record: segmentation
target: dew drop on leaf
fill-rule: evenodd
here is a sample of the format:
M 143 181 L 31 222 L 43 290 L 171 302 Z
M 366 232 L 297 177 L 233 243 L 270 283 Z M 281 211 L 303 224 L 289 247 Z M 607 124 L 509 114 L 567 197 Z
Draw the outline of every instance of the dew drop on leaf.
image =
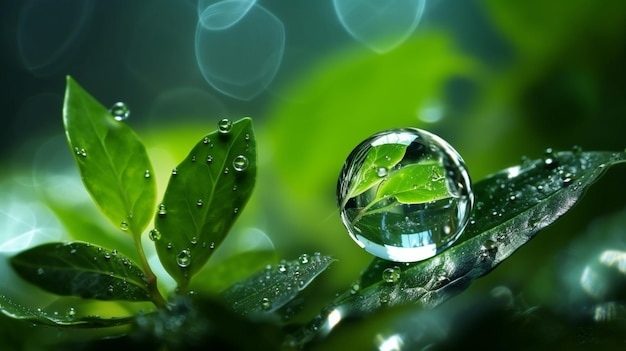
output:
M 171 174 L 174 176 L 175 176 L 179 173 L 178 172 L 177 168 L 175 168 L 173 169 Z
M 74 308 L 72 307 L 70 307 L 66 312 L 66 316 L 70 318 L 74 318 L 76 316 L 76 312 Z
M 110 114 L 114 117 L 115 120 L 120 121 L 124 121 L 128 119 L 130 115 L 130 110 L 126 104 L 122 102 L 116 102 L 109 110 Z
M 305 264 L 309 263 L 309 256 L 307 254 L 303 254 L 299 256 L 299 260 L 300 264 Z
M 180 251 L 176 258 L 177 263 L 179 267 L 183 268 L 188 267 L 191 261 L 191 254 L 189 250 L 185 249 Z
M 120 229 L 123 231 L 127 231 L 129 229 L 129 225 L 128 222 L 124 221 L 122 221 L 120 225 Z
M 399 267 L 397 266 L 393 266 L 395 267 L 389 267 L 384 269 L 382 273 L 382 280 L 388 283 L 395 283 L 399 280 L 401 275 L 401 271 Z
M 272 303 L 268 298 L 264 297 L 261 301 L 261 309 L 265 311 L 267 311 L 271 309 L 272 305 Z
M 398 262 L 413 262 L 427 259 L 446 249 L 456 241 L 468 223 L 474 200 L 469 173 L 463 160 L 456 150 L 440 137 L 426 131 L 414 128 L 401 128 L 380 132 L 370 137 L 357 146 L 348 157 L 340 173 L 337 188 L 337 195 L 342 220 L 350 235 L 357 244 L 372 254 L 383 259 Z
M 223 134 L 227 134 L 231 131 L 232 127 L 232 121 L 226 118 L 224 118 L 218 122 L 218 131 Z
M 167 213 L 167 210 L 165 204 L 160 204 L 158 210 L 158 214 L 160 217 L 164 217 Z
M 149 178 L 151 177 L 150 170 L 145 170 L 144 176 L 145 178 Z
M 246 157 L 242 155 L 237 155 L 234 159 L 232 164 L 234 169 L 239 172 L 241 172 L 245 170 L 248 166 L 249 162 L 247 158 Z
M 157 241 L 160 240 L 161 236 L 161 234 L 159 230 L 155 228 L 149 232 L 149 239 L 153 241 Z

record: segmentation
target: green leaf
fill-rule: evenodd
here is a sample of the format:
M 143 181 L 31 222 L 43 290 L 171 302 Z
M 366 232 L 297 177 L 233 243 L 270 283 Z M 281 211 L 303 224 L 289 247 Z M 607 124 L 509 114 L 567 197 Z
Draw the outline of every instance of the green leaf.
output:
M 150 296 L 144 272 L 127 258 L 120 254 L 115 250 L 109 250 L 92 244 L 81 242 L 68 242 L 66 243 L 50 243 L 34 247 L 18 254 L 10 259 L 13 269 L 25 280 L 45 290 L 60 295 L 102 300 L 150 301 Z
M 60 314 L 58 313 L 48 313 L 41 310 L 34 311 L 13 301 L 6 296 L 0 294 L 0 311 L 5 315 L 14 319 L 25 320 L 33 323 L 57 327 L 76 328 L 94 328 L 111 327 L 131 324 L 134 320 L 135 316 L 127 317 L 103 318 L 96 316 L 76 316 L 71 313 Z
M 379 199 L 386 197 L 394 197 L 398 202 L 406 204 L 414 204 L 430 202 L 445 198 L 450 197 L 445 178 L 445 171 L 441 165 L 437 162 L 425 162 L 406 166 L 399 170 L 392 173 L 387 180 L 382 183 L 378 189 L 376 198 Z
M 354 155 L 357 164 L 362 162 L 361 167 L 354 167 L 357 173 L 353 176 L 347 175 L 352 180 L 344 200 L 340 207 L 344 207 L 346 202 L 350 199 L 366 191 L 382 182 L 385 178 L 379 173 L 383 168 L 385 173 L 403 159 L 408 145 L 396 144 L 385 144 L 375 146 L 368 150 L 367 154 L 361 162 L 363 155 Z M 362 147 L 358 147 L 354 150 L 360 150 Z
M 242 314 L 247 314 L 261 312 L 273 312 L 291 301 L 334 261 L 332 257 L 317 254 L 311 255 L 302 254 L 296 261 L 283 261 L 277 265 L 269 265 L 263 270 L 245 280 L 237 283 L 222 293 L 224 299 L 232 306 L 234 310 Z
M 472 281 L 488 273 L 536 234 L 539 230 L 548 226 L 564 214 L 578 202 L 586 190 L 611 166 L 626 162 L 626 153 L 573 151 L 547 154 L 544 158 L 506 169 L 477 182 L 474 186 L 476 201 L 468 227 L 454 246 L 438 255 L 424 261 L 406 265 L 375 259 L 362 275 L 357 293 L 353 291 L 340 295 L 329 310 L 338 309 L 344 315 L 354 313 L 362 314 L 374 312 L 382 308 L 407 304 L 415 304 L 430 308 L 438 305 L 467 288 Z M 383 278 L 383 271 L 396 266 L 402 270 L 396 283 L 387 283 Z M 312 335 L 306 331 L 300 338 L 304 340 Z M 327 320 L 326 316 L 322 316 L 320 324 Z
M 185 160 L 178 165 L 172 175 L 155 219 L 155 228 L 160 234 L 160 239 L 155 241 L 156 250 L 165 269 L 176 281 L 181 289 L 185 289 L 193 275 L 199 271 L 211 256 L 215 247 L 222 242 L 250 197 L 256 178 L 256 146 L 251 118 L 244 118 L 232 124 L 231 130 L 227 133 L 215 131 L 205 136 L 191 151 Z
M 67 138 L 86 188 L 103 213 L 119 228 L 132 234 L 139 237 L 153 216 L 153 210 L 156 199 L 156 183 L 153 176 L 153 169 L 144 146 L 132 129 L 124 122 L 115 120 L 108 110 L 68 76 L 64 103 L 63 118 Z

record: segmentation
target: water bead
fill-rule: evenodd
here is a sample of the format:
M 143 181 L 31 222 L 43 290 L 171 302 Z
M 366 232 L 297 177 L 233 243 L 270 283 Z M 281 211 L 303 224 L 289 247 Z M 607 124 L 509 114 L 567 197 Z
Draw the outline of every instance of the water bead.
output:
M 159 230 L 155 228 L 149 232 L 149 239 L 153 241 L 157 241 L 160 240 L 161 236 L 161 234 Z
M 341 171 L 337 187 L 338 201 L 342 220 L 349 234 L 358 245 L 377 257 L 396 262 L 413 262 L 427 259 L 446 249 L 456 241 L 468 223 L 474 200 L 469 173 L 461 156 L 443 139 L 426 131 L 414 128 L 402 128 L 384 131 L 373 135 L 357 146 L 348 157 Z
M 218 122 L 218 131 L 223 134 L 226 134 L 230 132 L 232 128 L 232 121 L 226 118 L 224 118 Z
M 177 263 L 179 267 L 183 268 L 188 267 L 191 261 L 191 254 L 189 250 L 185 249 L 180 251 L 176 258 Z
M 114 117 L 115 120 L 120 121 L 124 121 L 128 119 L 130 115 L 130 110 L 126 104 L 122 102 L 116 102 L 109 110 L 110 114 Z
M 239 155 L 234 158 L 234 159 L 232 163 L 233 167 L 236 171 L 241 172 L 245 170 L 248 166 L 249 162 L 247 158 L 243 155 Z

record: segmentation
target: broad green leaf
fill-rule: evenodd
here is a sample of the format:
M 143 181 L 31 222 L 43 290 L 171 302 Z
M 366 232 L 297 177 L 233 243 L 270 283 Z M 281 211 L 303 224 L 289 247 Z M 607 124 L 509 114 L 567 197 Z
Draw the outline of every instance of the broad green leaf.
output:
M 340 207 L 344 207 L 346 202 L 350 199 L 364 192 L 382 182 L 384 178 L 380 173 L 383 168 L 385 173 L 401 161 L 405 154 L 408 145 L 396 144 L 384 144 L 375 146 L 368 150 L 367 154 L 361 162 L 363 155 L 354 155 L 358 161 L 354 161 L 358 164 L 362 163 L 361 167 L 354 167 L 356 173 L 354 176 L 346 175 L 347 178 L 352 179 L 343 204 L 340 204 Z M 358 147 L 354 150 L 359 150 L 362 148 Z
M 131 324 L 134 320 L 135 316 L 127 317 L 103 318 L 96 316 L 75 316 L 72 312 L 66 313 L 48 313 L 41 310 L 32 310 L 13 301 L 4 295 L 0 295 L 0 311 L 5 315 L 14 319 L 23 320 L 38 324 L 57 327 L 74 328 L 94 328 L 111 327 Z
M 485 178 L 474 185 L 474 191 L 477 203 L 473 210 L 468 227 L 454 246 L 438 255 L 424 261 L 406 265 L 375 259 L 364 272 L 358 285 L 359 290 L 345 293 L 338 298 L 329 310 L 338 309 L 343 315 L 371 313 L 381 308 L 406 304 L 415 304 L 430 308 L 438 305 L 467 288 L 472 281 L 488 273 L 534 236 L 541 229 L 549 225 L 562 216 L 578 202 L 584 193 L 610 166 L 626 162 L 626 153 L 596 152 L 582 152 L 577 150 L 573 152 L 548 153 L 543 159 L 525 162 L 521 165 L 509 168 Z M 387 283 L 383 278 L 384 270 L 396 266 L 402 270 L 396 283 Z M 327 321 L 327 315 L 319 319 L 323 325 Z M 311 338 L 311 333 L 305 333 L 302 339 Z
M 102 247 L 82 242 L 68 242 L 66 243 L 50 243 L 34 247 L 18 254 L 10 259 L 13 269 L 25 280 L 47 291 L 60 295 L 102 300 L 148 301 L 151 299 L 147 283 L 143 271 L 127 258 L 115 250 L 108 250 Z
M 225 300 L 232 306 L 234 310 L 242 314 L 265 312 L 269 313 L 275 311 L 295 298 L 299 292 L 306 288 L 316 277 L 329 267 L 335 259 L 317 253 L 313 255 L 302 254 L 296 261 L 284 261 L 277 265 L 269 265 L 264 269 L 256 274 L 230 287 L 222 294 Z
M 215 131 L 207 135 L 194 147 L 186 158 L 177 166 L 170 179 L 163 200 L 158 207 L 158 214 L 155 220 L 155 228 L 160 234 L 160 239 L 155 241 L 156 250 L 165 269 L 176 281 L 181 289 L 185 289 L 193 275 L 199 271 L 225 237 L 250 197 L 256 178 L 256 146 L 251 118 L 245 118 L 233 123 L 228 133 Z
M 144 146 L 132 129 L 125 122 L 115 120 L 106 108 L 96 100 L 68 75 L 63 112 L 63 119 L 67 138 L 86 188 L 100 209 L 115 226 L 138 237 L 152 218 L 156 195 L 156 185 L 153 175 L 153 169 Z

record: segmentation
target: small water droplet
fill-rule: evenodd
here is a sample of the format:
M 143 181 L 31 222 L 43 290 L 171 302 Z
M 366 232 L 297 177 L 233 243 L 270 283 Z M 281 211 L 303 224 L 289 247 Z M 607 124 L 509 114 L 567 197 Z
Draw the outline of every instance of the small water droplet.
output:
M 228 174 L 229 172 L 229 168 L 227 167 L 225 167 L 223 172 L 224 174 Z
M 218 131 L 223 134 L 227 134 L 231 131 L 232 127 L 232 121 L 226 118 L 224 118 L 218 122 Z
M 120 225 L 120 229 L 123 231 L 127 231 L 129 229 L 129 225 L 128 222 L 124 221 L 122 221 Z
M 278 267 L 278 271 L 281 273 L 285 273 L 287 272 L 287 268 L 284 264 L 280 264 Z
M 381 305 L 387 305 L 390 301 L 390 297 L 389 293 L 385 291 L 381 291 L 379 294 L 379 301 Z
M 191 158 L 191 162 L 195 162 L 196 161 L 196 157 L 194 154 Z
M 196 245 L 198 241 L 196 237 L 195 236 L 191 238 L 190 242 L 192 245 Z
M 237 190 L 237 185 L 233 185 L 233 186 L 232 190 L 235 191 Z
M 299 260 L 300 264 L 308 264 L 309 262 L 309 256 L 307 254 L 303 254 L 299 256 Z
M 268 298 L 264 297 L 261 301 L 261 309 L 265 311 L 267 311 L 271 309 L 272 307 L 272 303 Z
M 165 204 L 160 204 L 158 209 L 158 213 L 159 217 L 165 217 L 167 213 L 167 210 Z
M 128 119 L 130 115 L 130 110 L 126 104 L 122 102 L 116 102 L 109 110 L 110 114 L 114 117 L 115 120 L 120 121 L 124 121 Z
M 543 162 L 547 169 L 553 169 L 557 167 L 558 163 L 554 152 L 552 148 L 547 148 L 544 153 Z
M 37 269 L 37 274 L 39 275 L 43 275 L 45 273 L 44 269 L 40 267 L 40 268 Z
M 174 176 L 176 176 L 178 173 L 177 168 L 173 168 L 172 171 L 171 175 L 172 174 Z
M 235 207 L 233 210 L 233 214 L 238 214 L 239 210 L 239 208 Z
M 234 159 L 232 163 L 234 169 L 239 172 L 243 171 L 248 167 L 249 163 L 248 158 L 242 155 L 237 155 Z
M 389 267 L 384 269 L 382 273 L 382 280 L 388 283 L 395 283 L 400 279 L 401 273 L 401 269 L 397 266 L 393 266 L 395 267 Z
M 150 178 L 151 176 L 150 170 L 145 170 L 144 177 L 146 178 Z
M 105 250 L 104 255 L 103 257 L 107 260 L 109 260 L 111 257 L 110 253 L 107 251 L 106 252 Z
M 210 143 L 210 139 L 209 138 L 205 136 L 203 139 L 203 143 L 206 145 Z
M 572 184 L 574 176 L 573 175 L 573 174 L 567 172 L 563 174 L 562 174 L 561 178 L 563 187 L 566 187 Z
M 215 249 L 215 242 L 211 242 L 209 246 L 210 249 Z
M 380 167 L 377 169 L 377 173 L 378 177 L 385 177 L 388 173 L 388 171 L 386 167 Z
M 244 136 L 244 140 L 247 141 L 251 140 L 250 139 L 250 134 L 246 133 Z
M 184 268 L 188 267 L 190 265 L 191 259 L 191 254 L 189 250 L 188 249 L 184 249 L 179 252 L 176 258 L 176 261 L 179 267 Z
M 66 312 L 66 316 L 70 318 L 74 318 L 76 316 L 76 312 L 74 308 L 72 307 L 70 307 Z
M 210 155 L 208 155 L 206 161 L 207 163 L 211 163 L 213 161 L 213 157 Z
M 149 239 L 153 241 L 157 241 L 160 240 L 161 236 L 161 234 L 159 230 L 155 228 L 149 232 Z
M 86 149 L 82 148 L 75 147 L 74 150 L 77 156 L 78 155 L 84 157 L 88 156 L 87 155 Z
M 167 247 L 168 251 L 170 248 L 171 250 L 173 246 L 171 242 L 169 242 L 166 247 Z
M 203 201 L 202 199 L 198 199 L 196 203 L 197 207 L 202 207 L 203 205 Z
M 117 249 L 113 249 L 112 251 L 112 255 L 115 256 L 117 256 L 118 252 Z

